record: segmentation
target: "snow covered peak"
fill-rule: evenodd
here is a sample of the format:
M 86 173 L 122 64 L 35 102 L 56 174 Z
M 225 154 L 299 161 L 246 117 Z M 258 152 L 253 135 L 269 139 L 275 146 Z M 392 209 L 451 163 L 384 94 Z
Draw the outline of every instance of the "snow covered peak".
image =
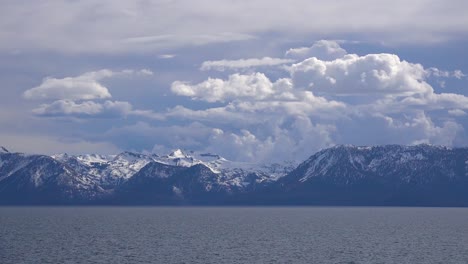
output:
M 191 156 L 185 154 L 181 149 L 177 149 L 175 150 L 171 153 L 168 156 L 168 157 L 173 158 L 187 158 Z
M 0 147 L 0 153 L 9 153 L 9 152 L 5 147 L 1 146 Z

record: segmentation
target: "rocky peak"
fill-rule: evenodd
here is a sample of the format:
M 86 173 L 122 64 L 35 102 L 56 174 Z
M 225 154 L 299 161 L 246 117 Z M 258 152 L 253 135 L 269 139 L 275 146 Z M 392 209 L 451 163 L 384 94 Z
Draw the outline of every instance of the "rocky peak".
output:
M 5 147 L 1 146 L 0 147 L 0 153 L 10 153 Z

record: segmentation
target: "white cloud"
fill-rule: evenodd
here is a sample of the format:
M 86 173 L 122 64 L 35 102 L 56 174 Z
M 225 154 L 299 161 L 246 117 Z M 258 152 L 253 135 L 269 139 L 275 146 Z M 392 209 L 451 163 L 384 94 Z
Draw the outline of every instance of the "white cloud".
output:
M 103 99 L 110 98 L 111 95 L 108 89 L 100 83 L 101 80 L 112 77 L 121 76 L 129 76 L 133 75 L 138 76 L 149 76 L 154 75 L 152 71 L 147 69 L 137 70 L 128 69 L 120 71 L 114 71 L 103 69 L 98 71 L 88 72 L 75 77 L 66 77 L 61 79 L 50 77 L 45 78 L 41 84 L 24 92 L 23 95 L 25 99 L 40 100 L 82 100 Z
M 416 139 L 411 143 L 416 144 L 427 143 L 439 145 L 452 146 L 456 137 L 463 129 L 461 125 L 453 121 L 447 121 L 438 126 L 432 120 L 428 115 L 423 112 L 417 112 L 417 114 L 408 121 L 397 125 L 393 124 L 394 128 L 398 130 L 398 131 Z
M 464 74 L 461 70 L 455 70 L 452 75 L 454 77 L 458 79 L 461 79 L 467 76 L 468 75 Z
M 294 62 L 294 60 L 289 59 L 273 58 L 269 57 L 265 57 L 260 59 L 254 58 L 250 59 L 228 60 L 206 61 L 202 63 L 200 69 L 204 71 L 211 70 L 223 71 L 227 69 L 232 69 L 237 70 L 245 68 L 251 68 L 265 66 L 276 66 Z
M 107 70 L 101 70 L 94 72 L 89 72 L 76 77 L 67 77 L 60 79 L 49 77 L 45 78 L 41 84 L 24 92 L 23 96 L 27 99 L 43 100 L 52 99 L 85 100 L 109 98 L 111 97 L 111 95 L 107 88 L 98 82 L 99 80 L 113 76 L 114 72 Z
M 428 69 L 427 68 L 427 72 L 428 76 L 433 76 L 441 78 L 452 78 L 461 79 L 467 76 L 460 70 L 448 71 L 441 70 L 437 68 L 433 67 L 432 67 Z
M 304 59 L 308 58 L 315 57 L 321 60 L 332 60 L 341 58 L 348 53 L 335 41 L 321 40 L 316 42 L 310 47 L 293 48 L 288 50 L 285 54 L 286 57 L 297 59 Z
M 288 91 L 292 88 L 290 82 L 284 79 L 280 79 L 273 83 L 262 73 L 255 73 L 248 75 L 234 74 L 229 76 L 228 80 L 216 79 L 211 78 L 199 84 L 193 85 L 183 82 L 177 81 L 172 84 L 171 89 L 172 92 L 178 95 L 191 97 L 195 99 L 203 100 L 209 102 L 223 102 L 229 100 L 247 98 L 254 98 L 258 100 L 262 100 L 274 96 L 289 96 Z
M 160 115 L 148 110 L 134 110 L 129 102 L 121 101 L 112 101 L 108 100 L 101 102 L 104 99 L 111 97 L 110 91 L 99 82 L 103 79 L 113 77 L 124 77 L 135 76 L 139 77 L 150 76 L 154 74 L 151 70 L 145 69 L 137 70 L 127 69 L 120 71 L 103 70 L 88 72 L 76 77 L 69 77 L 58 79 L 49 77 L 44 79 L 41 85 L 30 89 L 23 93 L 23 98 L 47 101 L 52 101 L 54 102 L 42 104 L 32 111 L 36 116 L 51 117 L 65 117 L 88 118 L 112 118 L 125 117 L 129 115 L 133 115 L 155 119 L 160 119 Z
M 422 65 L 401 61 L 397 55 L 389 54 L 371 54 L 363 56 L 359 56 L 354 54 L 349 54 L 342 58 L 331 61 L 326 61 L 320 60 L 314 57 L 292 65 L 289 69 L 293 79 L 294 85 L 317 92 L 333 95 L 360 95 L 367 96 L 371 95 L 394 96 L 408 96 L 418 94 L 424 94 L 432 91 L 432 87 L 427 83 L 423 81 L 425 77 L 426 73 Z
M 57 91 L 47 92 L 52 94 L 44 97 L 49 101 L 34 110 L 35 114 L 40 116 L 82 118 L 116 118 L 133 116 L 123 122 L 138 122 L 133 125 L 115 126 L 103 136 L 115 143 L 122 149 L 163 149 L 182 148 L 213 152 L 234 160 L 267 161 L 279 161 L 293 159 L 302 160 L 319 149 L 338 143 L 365 144 L 406 144 L 425 143 L 454 145 L 458 142 L 465 142 L 463 118 L 468 110 L 468 97 L 461 94 L 451 93 L 437 93 L 428 82 L 428 78 L 463 77 L 461 72 L 448 72 L 405 61 L 393 54 L 372 54 L 364 55 L 348 54 L 333 42 L 321 41 L 322 55 L 306 59 L 284 67 L 290 75 L 278 79 L 260 71 L 252 73 L 216 74 L 226 77 L 209 78 L 196 82 L 174 81 L 170 88 L 174 95 L 182 97 L 167 103 L 167 110 L 159 112 L 135 109 L 128 102 L 108 101 L 96 95 L 90 100 L 71 92 L 65 96 L 57 96 Z M 258 67 L 277 63 L 264 58 L 232 61 L 225 60 L 205 62 L 201 69 L 227 68 L 240 71 L 247 67 Z M 125 70 L 118 72 L 93 72 L 70 78 L 93 80 L 100 86 L 102 78 L 121 76 L 141 76 L 154 74 L 148 70 Z M 299 57 L 301 49 L 291 49 L 288 56 L 295 52 Z M 313 56 L 311 47 L 306 49 L 308 56 Z
M 452 117 L 463 116 L 468 108 L 468 97 L 461 94 L 447 93 L 437 93 L 426 80 L 429 76 L 442 75 L 446 73 L 432 69 L 425 69 L 422 65 L 401 60 L 396 54 L 371 54 L 360 56 L 353 54 L 347 54 L 341 57 L 330 60 L 323 60 L 313 57 L 289 66 L 290 78 L 283 78 L 273 82 L 264 73 L 244 74 L 232 74 L 226 79 L 216 79 L 210 78 L 198 84 L 193 84 L 177 81 L 173 83 L 171 89 L 174 94 L 208 102 L 216 102 L 218 106 L 194 110 L 180 106 L 171 109 L 163 115 L 168 119 L 200 123 L 214 131 L 208 140 L 200 138 L 196 140 L 200 146 L 206 146 L 207 150 L 219 153 L 235 159 L 254 160 L 270 160 L 303 159 L 318 149 L 338 143 L 371 144 L 408 144 L 425 143 L 453 145 L 465 131 L 463 126 Z M 441 115 L 441 110 L 446 110 L 446 116 Z M 454 78 L 454 71 L 447 75 Z M 159 141 L 158 146 L 168 144 Z
M 214 153 L 219 153 L 229 159 L 259 162 L 280 162 L 290 160 L 299 160 L 308 156 L 311 154 L 311 149 L 315 150 L 327 147 L 333 144 L 331 136 L 334 126 L 319 125 L 313 124 L 309 118 L 299 116 L 287 121 L 292 123 L 287 127 L 280 127 L 285 124 L 284 120 L 274 124 L 270 123 L 268 128 L 261 131 L 257 131 L 242 129 L 238 132 L 225 132 L 220 129 L 215 129 L 207 144 L 207 151 Z M 261 135 L 267 131 L 267 136 Z

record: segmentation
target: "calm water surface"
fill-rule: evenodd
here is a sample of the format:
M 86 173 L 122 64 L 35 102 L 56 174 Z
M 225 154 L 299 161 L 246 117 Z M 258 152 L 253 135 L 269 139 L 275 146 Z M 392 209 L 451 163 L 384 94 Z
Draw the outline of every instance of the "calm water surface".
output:
M 456 208 L 421 208 L 307 207 L 283 208 L 279 207 L 259 208 L 228 208 L 96 207 L 0 207 L 0 263 L 200 263 L 468 263 L 468 209 Z

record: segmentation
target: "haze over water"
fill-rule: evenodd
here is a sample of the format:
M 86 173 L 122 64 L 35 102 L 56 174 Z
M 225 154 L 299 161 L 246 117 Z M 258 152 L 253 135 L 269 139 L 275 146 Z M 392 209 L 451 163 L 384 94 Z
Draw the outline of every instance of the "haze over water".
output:
M 468 209 L 460 208 L 321 207 L 269 207 L 265 208 L 251 207 L 202 207 L 37 207 L 0 207 L 0 263 L 220 263 L 468 263 Z

